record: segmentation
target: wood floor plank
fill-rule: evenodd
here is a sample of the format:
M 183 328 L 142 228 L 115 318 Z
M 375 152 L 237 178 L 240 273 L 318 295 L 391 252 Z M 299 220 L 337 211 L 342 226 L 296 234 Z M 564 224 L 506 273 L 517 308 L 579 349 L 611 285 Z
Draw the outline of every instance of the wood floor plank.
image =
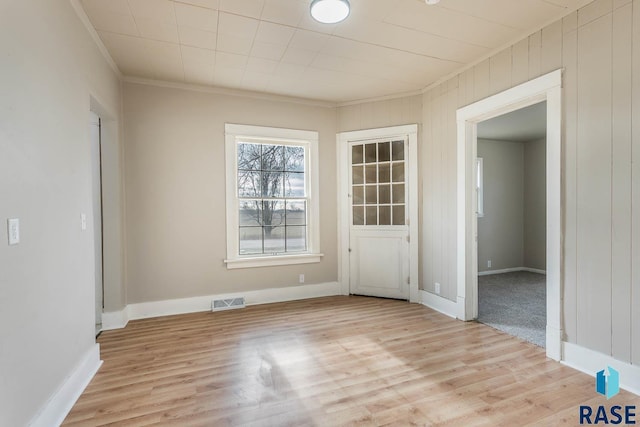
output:
M 134 321 L 122 330 L 104 332 L 99 338 L 103 365 L 65 420 L 64 426 L 317 426 L 450 425 L 454 426 L 539 425 L 576 425 L 580 404 L 607 404 L 594 391 L 591 377 L 545 358 L 544 350 L 481 324 L 458 322 L 417 304 L 365 297 L 330 297 L 310 300 L 255 306 L 235 311 L 181 315 Z M 639 398 L 624 391 L 614 398 L 620 403 L 640 405 Z

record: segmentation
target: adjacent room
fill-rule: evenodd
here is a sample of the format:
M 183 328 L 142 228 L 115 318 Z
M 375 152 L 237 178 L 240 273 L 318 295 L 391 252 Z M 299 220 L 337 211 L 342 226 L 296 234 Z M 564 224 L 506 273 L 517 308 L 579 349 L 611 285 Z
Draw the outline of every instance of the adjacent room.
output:
M 539 103 L 480 123 L 478 127 L 478 264 L 478 321 L 540 346 L 545 347 L 546 319 L 546 108 L 546 103 Z
M 640 83 L 640 0 L 4 0 L 0 1 L 0 303 L 0 426 L 194 425 L 573 425 L 591 421 L 599 408 L 640 406 Z

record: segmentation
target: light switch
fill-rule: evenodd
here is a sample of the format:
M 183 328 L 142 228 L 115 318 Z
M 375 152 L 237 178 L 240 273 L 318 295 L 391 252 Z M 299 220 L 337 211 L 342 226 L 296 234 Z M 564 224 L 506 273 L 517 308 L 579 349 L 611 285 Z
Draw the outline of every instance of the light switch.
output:
M 18 244 L 20 240 L 19 219 L 17 218 L 7 219 L 8 233 L 8 241 L 9 245 L 14 245 Z
M 81 213 L 81 228 L 84 232 L 87 228 L 87 217 L 85 213 Z

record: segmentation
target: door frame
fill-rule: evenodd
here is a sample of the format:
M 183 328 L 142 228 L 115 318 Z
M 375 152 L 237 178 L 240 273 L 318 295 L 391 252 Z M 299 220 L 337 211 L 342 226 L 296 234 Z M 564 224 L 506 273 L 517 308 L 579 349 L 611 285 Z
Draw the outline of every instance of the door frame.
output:
M 561 323 L 562 259 L 562 231 L 561 227 L 562 211 L 561 167 L 562 149 L 561 133 L 562 129 L 562 101 L 561 97 L 562 71 L 557 70 L 457 110 L 457 168 L 458 172 L 457 211 L 457 317 L 462 320 L 472 320 L 477 318 L 478 307 L 477 223 L 476 210 L 477 198 L 474 182 L 477 152 L 477 123 L 544 101 L 547 101 L 546 176 L 547 223 L 546 242 L 547 253 L 546 257 L 547 267 L 546 288 L 547 292 L 546 311 L 547 322 L 546 329 L 546 352 L 548 357 L 555 360 L 561 360 L 562 327 Z
M 348 150 L 349 142 L 388 138 L 407 138 L 408 142 L 407 175 L 409 220 L 409 302 L 420 302 L 418 266 L 419 257 L 418 248 L 419 239 L 418 198 L 418 153 L 417 140 L 418 124 L 405 125 L 345 132 L 338 133 L 336 137 L 336 150 L 338 170 L 337 185 L 338 197 L 338 279 L 341 289 L 341 294 L 350 295 L 350 271 L 349 246 L 350 236 L 349 211 L 350 207 L 349 194 L 349 155 Z

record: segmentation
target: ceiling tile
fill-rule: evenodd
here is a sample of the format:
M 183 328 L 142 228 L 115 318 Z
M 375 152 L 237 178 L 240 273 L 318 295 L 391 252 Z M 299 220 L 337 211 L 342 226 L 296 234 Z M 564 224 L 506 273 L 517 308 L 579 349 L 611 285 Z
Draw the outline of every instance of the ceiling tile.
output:
M 254 41 L 250 54 L 251 57 L 261 58 L 279 61 L 283 56 L 286 49 L 286 45 L 265 43 Z
M 552 3 L 539 0 L 488 0 L 478 1 L 458 0 L 448 0 L 432 7 L 440 7 L 456 11 L 484 19 L 488 21 L 498 23 L 522 30 L 533 27 L 538 23 L 545 23 L 558 14 L 564 12 L 565 8 Z
M 182 45 L 190 46 L 214 50 L 216 49 L 217 37 L 216 33 L 186 26 L 178 26 L 179 40 Z
M 82 0 L 82 4 L 85 10 L 89 16 L 99 13 L 105 12 L 118 14 L 123 15 L 130 15 L 131 13 L 129 6 L 128 0 Z
M 176 20 L 173 1 L 167 0 L 129 0 L 131 12 L 135 18 L 142 18 L 149 21 L 175 25 L 176 24 Z
M 141 37 L 174 43 L 178 43 L 179 41 L 177 26 L 169 24 L 152 21 L 140 18 L 136 18 L 136 23 Z
M 215 32 L 217 29 L 218 13 L 217 11 L 201 7 L 189 5 L 181 3 L 175 3 L 175 11 L 178 25 L 183 26 L 187 26 L 203 30 Z
M 216 52 L 216 67 L 229 68 L 243 68 L 247 65 L 248 58 L 247 56 L 230 53 L 220 52 Z
M 102 11 L 90 16 L 90 21 L 97 31 L 104 31 L 124 35 L 138 36 L 139 34 L 135 21 L 132 15 L 122 15 L 110 12 Z
M 303 13 L 305 13 L 309 3 L 305 1 L 293 0 L 265 0 L 264 8 L 263 9 L 261 19 L 268 22 L 277 23 L 293 26 L 297 26 L 301 19 Z
M 330 36 L 325 34 L 316 33 L 311 31 L 301 29 L 297 29 L 290 42 L 289 47 L 294 48 L 316 51 L 319 51 L 327 42 L 330 38 Z
M 175 0 L 175 3 L 180 3 L 192 5 L 215 10 L 219 8 L 219 0 Z
M 253 42 L 253 40 L 251 39 L 239 37 L 223 34 L 219 34 L 217 41 L 217 50 L 219 51 L 238 54 L 247 56 L 250 54 Z
M 219 34 L 223 34 L 243 38 L 254 39 L 258 26 L 258 20 L 228 13 L 220 12 L 218 30 Z
M 247 71 L 258 72 L 266 74 L 271 74 L 275 71 L 277 67 L 279 62 L 277 61 L 266 59 L 253 57 L 249 57 L 246 69 Z
M 219 10 L 231 13 L 238 15 L 259 19 L 261 16 L 264 5 L 264 0 L 246 0 L 242 1 L 234 0 L 220 0 Z
M 241 87 L 244 72 L 242 69 L 227 67 L 216 65 L 214 68 L 214 74 L 213 79 L 214 85 L 222 87 L 226 87 L 237 88 Z
M 258 41 L 266 43 L 279 44 L 287 46 L 291 40 L 295 32 L 294 28 L 278 24 L 268 23 L 270 22 L 260 21 L 255 38 Z
M 216 52 L 211 50 L 192 47 L 186 46 L 181 46 L 181 55 L 183 63 L 196 64 L 200 64 L 206 66 L 211 66 L 212 69 L 215 64 L 216 56 Z
M 282 58 L 282 62 L 300 65 L 306 66 L 310 64 L 313 60 L 317 54 L 317 52 L 304 49 L 300 49 L 289 47 L 285 52 Z

